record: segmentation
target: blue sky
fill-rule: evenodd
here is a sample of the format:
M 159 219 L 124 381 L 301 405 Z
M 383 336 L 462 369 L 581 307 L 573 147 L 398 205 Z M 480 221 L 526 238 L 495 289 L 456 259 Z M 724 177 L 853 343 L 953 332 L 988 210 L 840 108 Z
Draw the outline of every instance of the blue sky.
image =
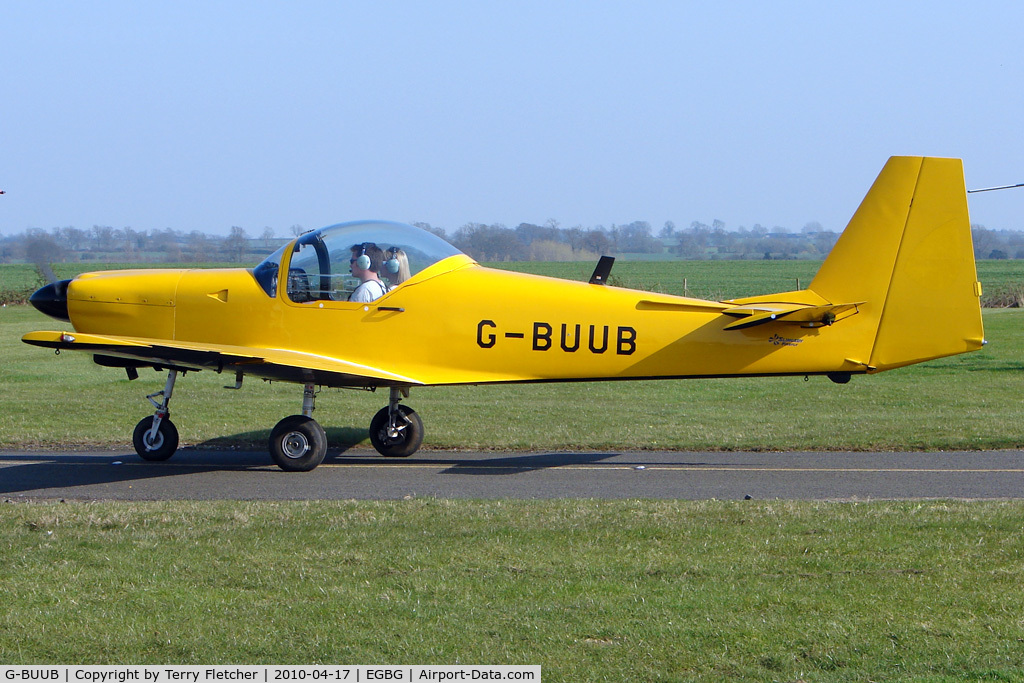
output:
M 1024 182 L 1024 52 L 1020 45 L 1024 5 L 1014 3 L 574 2 L 435 2 L 8 2 L 0 15 L 0 190 L 0 234 L 35 227 L 103 225 L 225 233 L 235 224 L 258 236 L 267 225 L 283 237 L 295 223 L 310 228 L 362 217 L 427 222 L 453 231 L 467 222 L 518 224 L 556 219 L 564 227 L 648 221 L 657 229 L 668 219 L 680 226 L 720 219 L 731 229 L 759 224 L 799 230 L 810 221 L 841 230 L 890 154 L 963 157 L 968 188 Z M 995 229 L 1024 229 L 1024 189 L 971 195 L 972 220 Z

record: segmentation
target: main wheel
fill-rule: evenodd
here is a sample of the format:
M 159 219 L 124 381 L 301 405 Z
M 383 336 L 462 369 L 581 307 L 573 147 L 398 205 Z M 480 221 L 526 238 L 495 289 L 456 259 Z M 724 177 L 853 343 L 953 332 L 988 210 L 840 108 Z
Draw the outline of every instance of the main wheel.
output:
M 313 418 L 300 415 L 294 415 L 282 419 L 272 430 L 269 441 L 269 449 L 274 462 L 284 471 L 311 471 L 322 462 L 326 454 L 327 442 L 325 431 Z
M 395 430 L 389 429 L 389 409 L 386 407 L 377 412 L 371 421 L 369 430 L 370 440 L 376 450 L 382 455 L 389 457 L 408 457 L 417 451 L 422 443 L 424 431 L 422 420 L 414 410 L 400 404 L 397 408 L 405 419 L 399 419 Z
M 166 418 L 162 419 L 155 435 L 151 438 L 150 434 L 154 417 L 153 415 L 143 418 L 136 426 L 133 433 L 133 444 L 139 456 L 148 461 L 163 461 L 168 459 L 176 452 L 179 442 L 179 436 L 176 428 L 172 422 Z

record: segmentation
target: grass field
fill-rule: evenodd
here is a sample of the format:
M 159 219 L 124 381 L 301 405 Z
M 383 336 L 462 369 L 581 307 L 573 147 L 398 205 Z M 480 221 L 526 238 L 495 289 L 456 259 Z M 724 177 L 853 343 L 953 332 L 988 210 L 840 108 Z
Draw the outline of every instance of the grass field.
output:
M 932 501 L 854 503 L 678 501 L 478 501 L 410 500 L 385 502 L 0 503 L 0 544 L 8 567 L 0 584 L 0 663 L 416 663 L 542 664 L 545 681 L 715 681 L 1024 680 L 1024 501 Z M 716 448 L 742 449 L 995 448 L 1024 446 L 1024 310 L 986 310 L 987 346 L 981 351 L 835 385 L 820 377 L 443 388 L 414 391 L 410 402 L 426 420 L 426 447 L 559 449 Z M 21 333 L 54 325 L 28 306 L 0 307 L 0 446 L 13 447 L 100 445 L 128 448 L 134 422 L 152 410 L 142 396 L 162 387 L 163 377 L 150 371 L 130 383 L 120 371 L 96 367 L 85 354 L 54 354 L 19 342 Z M 270 426 L 301 404 L 296 386 L 247 381 L 241 392 L 221 390 L 228 378 L 205 372 L 187 375 L 175 388 L 175 420 L 186 444 L 263 446 Z M 318 412 L 333 447 L 364 442 L 370 417 L 385 397 L 330 390 L 319 397 Z M 625 285 L 674 289 L 679 272 L 650 270 L 617 269 Z M 776 284 L 750 284 L 757 291 L 790 289 L 803 272 L 789 271 Z M 753 293 L 725 277 L 727 295 Z
M 434 663 L 541 664 L 545 681 L 721 681 L 1022 680 L 1024 668 L 1024 503 L 911 502 L 889 503 L 494 501 L 415 500 L 387 502 L 9 504 L 0 508 L 0 540 L 8 565 L 0 589 L 0 663 Z

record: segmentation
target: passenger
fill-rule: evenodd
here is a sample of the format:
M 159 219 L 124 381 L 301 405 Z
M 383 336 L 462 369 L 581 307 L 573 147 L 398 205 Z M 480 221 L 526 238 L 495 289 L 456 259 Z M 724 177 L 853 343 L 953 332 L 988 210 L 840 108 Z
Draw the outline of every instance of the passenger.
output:
M 411 272 L 407 255 L 403 250 L 397 247 L 392 247 L 386 251 L 387 259 L 385 262 L 385 276 L 388 280 L 391 286 L 395 286 L 405 281 L 411 277 Z
M 374 300 L 384 295 L 388 290 L 387 286 L 380 280 L 379 274 L 383 264 L 383 251 L 375 244 L 370 242 L 351 246 L 350 268 L 353 275 L 359 279 L 360 283 L 349 297 L 349 301 L 366 303 Z

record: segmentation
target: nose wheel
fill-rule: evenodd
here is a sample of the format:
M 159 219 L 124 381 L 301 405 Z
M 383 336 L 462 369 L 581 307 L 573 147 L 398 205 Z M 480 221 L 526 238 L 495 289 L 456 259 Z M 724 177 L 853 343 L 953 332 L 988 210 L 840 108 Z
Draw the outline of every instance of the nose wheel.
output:
M 163 461 L 168 459 L 176 452 L 179 442 L 179 436 L 175 426 L 168 418 L 161 419 L 155 430 L 153 423 L 157 420 L 156 416 L 146 416 L 136 426 L 133 433 L 133 444 L 138 455 L 148 461 Z
M 133 445 L 139 456 L 148 461 L 163 461 L 168 459 L 176 452 L 179 442 L 179 436 L 176 428 L 169 418 L 169 403 L 177 376 L 177 370 L 170 370 L 164 390 L 146 396 L 156 409 L 155 413 L 142 419 L 136 426 L 133 433 Z M 158 396 L 161 400 L 157 401 Z

